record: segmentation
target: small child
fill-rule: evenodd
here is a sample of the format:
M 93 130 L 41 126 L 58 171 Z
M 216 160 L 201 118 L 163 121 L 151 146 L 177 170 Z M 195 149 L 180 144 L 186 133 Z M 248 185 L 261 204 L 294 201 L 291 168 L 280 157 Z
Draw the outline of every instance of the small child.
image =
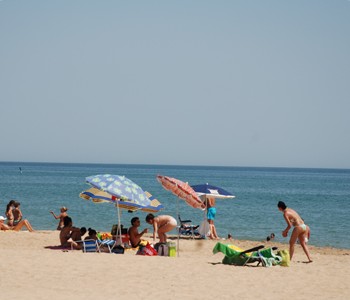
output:
M 60 210 L 61 213 L 57 216 L 55 215 L 53 211 L 50 211 L 50 212 L 55 218 L 56 219 L 60 219 L 57 229 L 57 230 L 61 230 L 64 226 L 64 220 L 63 222 L 64 217 L 68 216 L 67 211 L 68 209 L 66 207 L 62 207 Z

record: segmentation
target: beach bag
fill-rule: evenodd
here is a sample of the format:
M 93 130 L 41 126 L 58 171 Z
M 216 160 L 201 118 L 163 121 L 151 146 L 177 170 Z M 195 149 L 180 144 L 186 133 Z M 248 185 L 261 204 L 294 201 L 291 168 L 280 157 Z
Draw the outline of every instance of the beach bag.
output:
M 136 254 L 136 255 L 153 256 L 158 255 L 157 251 L 148 243 L 145 245 L 140 245 L 138 250 Z
M 120 245 L 115 246 L 112 250 L 112 253 L 119 254 L 124 254 L 125 250 L 125 248 Z
M 198 231 L 201 236 L 201 237 L 206 238 L 204 237 L 210 236 L 210 226 L 207 220 L 203 221 L 200 225 L 198 229 Z
M 285 250 L 287 249 L 283 250 L 279 250 L 276 254 L 282 257 L 282 260 L 280 264 L 281 266 L 288 267 L 290 266 L 290 257 L 289 250 Z
M 167 244 L 163 243 L 157 243 L 155 246 L 156 251 L 157 251 L 159 256 L 169 256 L 169 248 Z

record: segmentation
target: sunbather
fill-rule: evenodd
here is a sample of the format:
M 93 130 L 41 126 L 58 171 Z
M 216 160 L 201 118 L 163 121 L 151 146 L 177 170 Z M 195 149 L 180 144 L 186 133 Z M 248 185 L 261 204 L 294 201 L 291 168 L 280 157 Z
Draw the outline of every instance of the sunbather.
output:
M 89 228 L 88 229 L 88 236 L 86 236 L 84 240 L 90 240 L 88 239 L 92 240 L 90 239 L 94 240 L 97 240 L 97 234 L 96 230 Z
M 20 203 L 16 201 L 15 200 L 13 211 L 13 216 L 14 218 L 13 225 L 17 225 L 22 219 L 23 217 L 20 207 Z
M 15 202 L 17 201 L 14 200 L 10 200 L 8 204 L 7 205 L 6 209 L 7 225 L 11 227 L 15 224 L 13 224 L 14 218 L 13 211 Z
M 7 219 L 2 216 L 0 216 L 0 230 L 4 230 L 5 231 L 7 230 L 20 231 L 24 226 L 27 227 L 28 231 L 32 232 L 34 231 L 31 225 L 28 220 L 22 220 L 14 226 L 10 226 L 10 225 L 4 223 L 4 221 Z
M 74 227 L 73 228 L 73 223 L 71 218 L 67 216 L 63 219 L 64 223 L 64 227 L 61 229 L 60 234 L 60 238 L 61 246 L 66 247 L 72 247 L 75 249 L 81 249 L 81 245 L 79 245 L 76 241 L 82 240 L 81 239 L 81 232 L 80 228 Z
M 141 241 L 141 237 L 144 236 L 142 235 L 148 232 L 148 229 L 144 229 L 143 231 L 139 233 L 138 230 L 139 225 L 140 227 L 140 221 L 138 217 L 135 217 L 131 219 L 131 224 L 132 226 L 128 229 L 128 233 L 131 245 L 134 248 L 138 247 Z

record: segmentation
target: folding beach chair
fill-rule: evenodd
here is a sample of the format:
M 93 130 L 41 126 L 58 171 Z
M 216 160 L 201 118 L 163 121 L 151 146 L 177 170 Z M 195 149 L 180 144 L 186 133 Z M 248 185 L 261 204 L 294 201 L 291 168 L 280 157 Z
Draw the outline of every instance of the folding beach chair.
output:
M 274 254 L 272 250 L 276 249 L 278 248 L 269 248 L 262 250 L 264 248 L 264 244 L 247 250 L 243 250 L 236 246 L 232 245 L 223 244 L 219 242 L 213 247 L 213 253 L 215 254 L 219 252 L 223 253 L 225 256 L 222 261 L 223 264 L 227 264 L 239 266 L 244 266 L 249 263 L 253 263 L 258 262 L 257 267 L 261 263 L 265 267 L 267 267 L 280 264 L 283 259 L 279 256 Z
M 84 240 L 76 241 L 77 243 L 82 245 L 82 250 L 85 254 L 86 253 L 100 252 L 99 247 L 97 241 L 92 239 L 87 239 L 89 240 Z M 73 245 L 72 248 L 73 250 Z
M 103 248 L 107 249 L 109 253 L 112 253 L 112 251 L 116 245 L 117 242 L 114 240 L 110 239 L 106 239 L 102 240 L 98 239 L 97 241 L 97 245 L 100 253 L 102 248 Z M 106 252 L 104 251 L 102 251 L 102 252 Z
M 181 235 L 190 236 L 193 238 L 196 236 L 200 236 L 198 229 L 199 225 L 193 225 L 191 220 L 182 220 L 180 216 L 181 215 L 178 215 L 179 223 L 180 224 L 178 227 L 179 233 L 178 231 L 179 236 Z

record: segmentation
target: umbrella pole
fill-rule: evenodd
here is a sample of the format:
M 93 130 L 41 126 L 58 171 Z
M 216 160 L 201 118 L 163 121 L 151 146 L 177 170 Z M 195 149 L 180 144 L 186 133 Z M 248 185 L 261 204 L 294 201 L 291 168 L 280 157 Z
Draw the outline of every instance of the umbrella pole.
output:
M 177 256 L 179 257 L 180 248 L 179 247 L 180 230 L 180 227 L 178 227 L 178 231 L 177 244 Z M 179 198 L 177 198 L 177 215 L 179 219 Z M 181 224 L 180 225 L 181 227 Z
M 121 228 L 121 224 L 120 219 L 121 218 L 119 205 L 118 202 L 117 200 L 116 204 L 117 208 L 118 221 L 117 236 L 117 241 L 119 237 L 120 245 L 124 244 L 122 242 Z

